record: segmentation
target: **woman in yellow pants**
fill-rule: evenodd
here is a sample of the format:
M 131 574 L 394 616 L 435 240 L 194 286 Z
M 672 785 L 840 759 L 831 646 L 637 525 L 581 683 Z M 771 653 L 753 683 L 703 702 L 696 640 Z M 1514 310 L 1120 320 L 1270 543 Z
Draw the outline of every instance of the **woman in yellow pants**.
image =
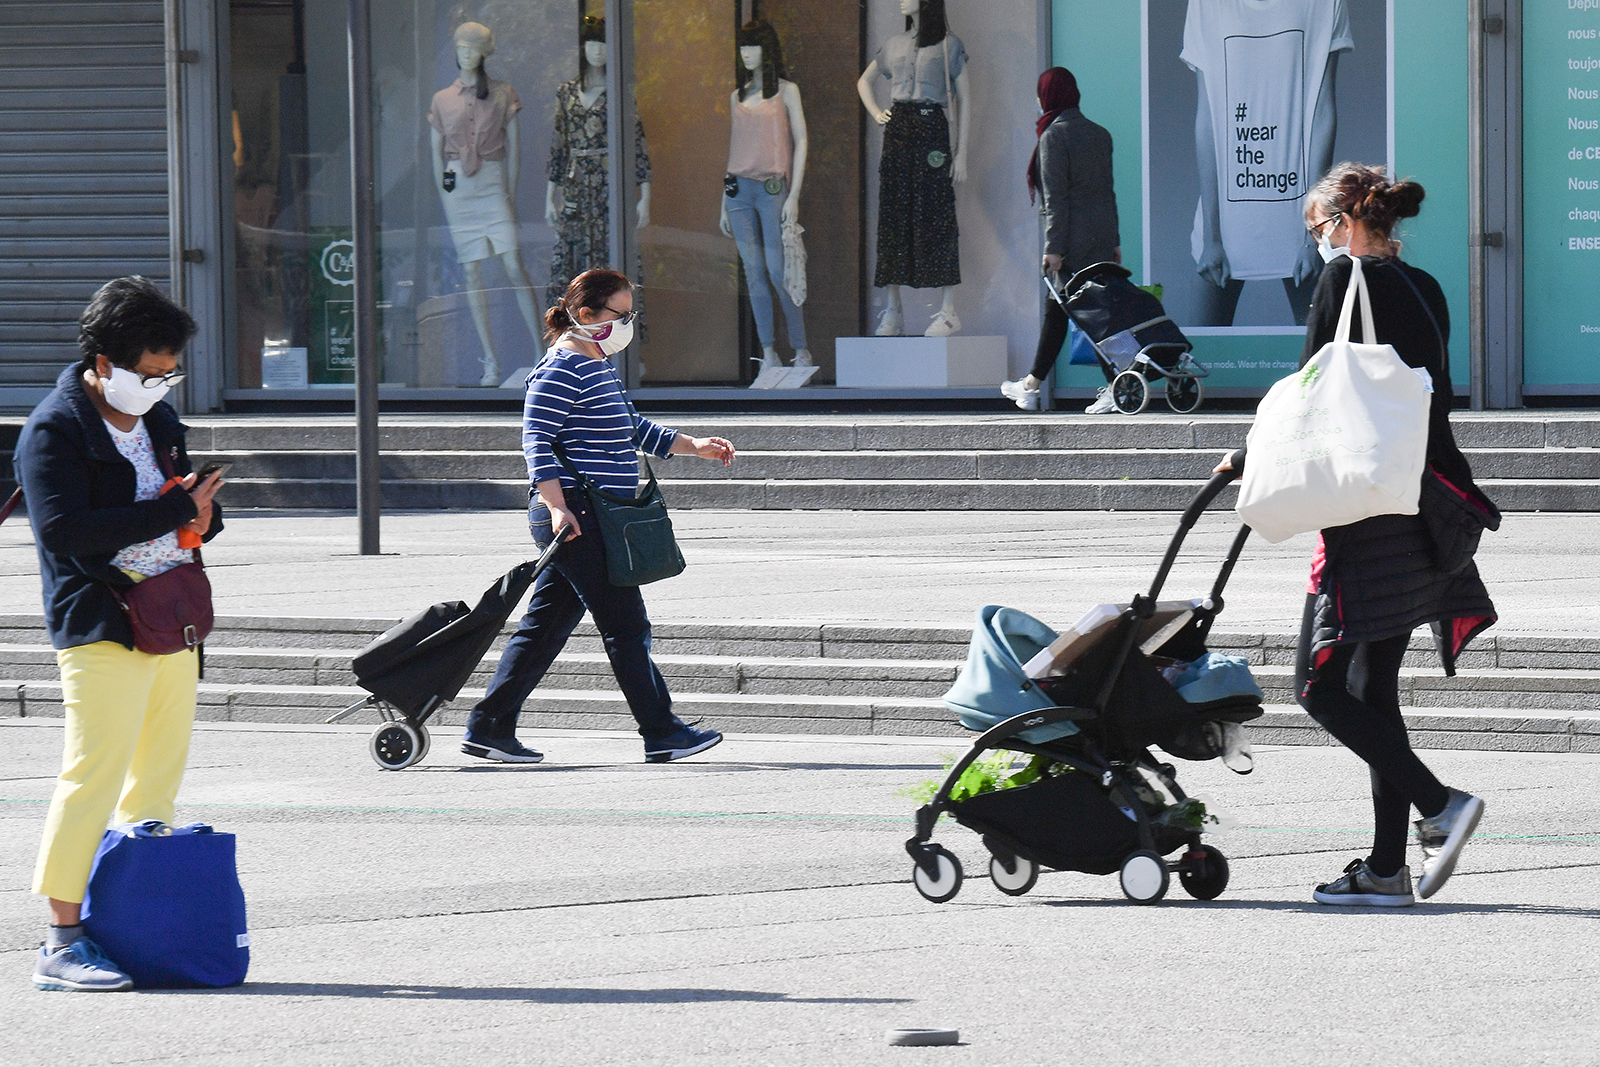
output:
M 116 591 L 193 560 L 193 550 L 180 545 L 179 531 L 208 540 L 221 530 L 221 511 L 211 500 L 220 482 L 215 474 L 197 486 L 184 446 L 185 429 L 162 396 L 181 378 L 178 356 L 196 329 L 192 319 L 144 278 L 117 278 L 100 289 L 81 316 L 79 342 L 85 358 L 62 372 L 55 388 L 31 414 L 19 437 L 15 464 L 34 530 L 41 568 L 46 622 L 61 672 L 66 719 L 63 762 L 41 845 L 32 889 L 50 898 L 51 926 L 35 967 L 34 982 L 41 990 L 110 991 L 129 988 L 133 982 L 84 935 L 80 915 L 93 857 L 109 820 L 170 822 L 188 751 L 196 701 L 197 651 L 152 655 L 135 649 L 133 631 Z

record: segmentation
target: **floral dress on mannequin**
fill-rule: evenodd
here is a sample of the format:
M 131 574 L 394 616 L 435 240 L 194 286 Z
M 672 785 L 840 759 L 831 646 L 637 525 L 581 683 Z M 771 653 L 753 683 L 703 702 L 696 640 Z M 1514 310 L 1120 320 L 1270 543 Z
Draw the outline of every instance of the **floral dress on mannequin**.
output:
M 609 236 L 610 190 L 608 167 L 607 95 L 603 92 L 586 108 L 580 98 L 581 78 L 563 83 L 558 87 L 547 179 L 561 186 L 565 204 L 558 227 L 558 237 L 553 249 L 547 298 L 550 306 L 559 301 L 573 277 L 587 269 L 611 267 Z M 642 123 L 635 119 L 636 181 L 641 184 L 651 181 L 651 168 Z M 637 282 L 642 278 L 642 265 L 637 255 L 631 272 Z M 635 312 L 642 309 L 641 294 L 635 293 Z

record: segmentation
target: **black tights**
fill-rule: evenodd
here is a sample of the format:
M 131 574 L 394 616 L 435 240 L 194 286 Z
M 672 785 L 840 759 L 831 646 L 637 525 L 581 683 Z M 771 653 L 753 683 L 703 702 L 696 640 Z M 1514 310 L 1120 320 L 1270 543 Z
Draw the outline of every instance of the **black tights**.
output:
M 1042 381 L 1050 374 L 1055 365 L 1069 334 L 1067 314 L 1055 300 L 1046 298 L 1045 313 L 1033 367 L 1031 371 L 1032 376 Z M 1114 370 L 1101 360 L 1101 369 L 1108 383 L 1114 376 Z
M 1380 877 L 1390 877 L 1404 865 L 1411 805 L 1425 817 L 1436 815 L 1447 805 L 1448 791 L 1412 751 L 1398 700 L 1398 676 L 1410 634 L 1373 642 L 1336 646 L 1315 673 L 1310 668 L 1309 644 L 1314 624 L 1315 596 L 1308 596 L 1297 655 L 1295 682 L 1299 703 L 1321 726 L 1369 765 L 1374 809 L 1374 842 L 1368 865 Z

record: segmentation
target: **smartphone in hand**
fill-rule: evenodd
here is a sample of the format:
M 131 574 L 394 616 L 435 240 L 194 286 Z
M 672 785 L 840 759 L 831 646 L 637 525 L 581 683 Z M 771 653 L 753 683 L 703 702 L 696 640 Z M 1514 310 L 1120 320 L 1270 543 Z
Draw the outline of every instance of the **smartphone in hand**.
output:
M 222 462 L 220 463 L 209 463 L 196 472 L 195 486 L 202 484 L 215 473 L 225 476 L 234 464 L 230 462 Z

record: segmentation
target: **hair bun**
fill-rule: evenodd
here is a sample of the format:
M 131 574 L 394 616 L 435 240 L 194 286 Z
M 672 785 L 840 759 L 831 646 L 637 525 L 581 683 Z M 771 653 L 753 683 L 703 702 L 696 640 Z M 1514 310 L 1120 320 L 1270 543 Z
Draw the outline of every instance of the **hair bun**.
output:
M 1409 218 L 1417 216 L 1420 211 L 1420 206 L 1425 197 L 1425 189 L 1418 183 L 1407 179 L 1393 184 L 1387 191 L 1388 205 L 1395 218 Z

